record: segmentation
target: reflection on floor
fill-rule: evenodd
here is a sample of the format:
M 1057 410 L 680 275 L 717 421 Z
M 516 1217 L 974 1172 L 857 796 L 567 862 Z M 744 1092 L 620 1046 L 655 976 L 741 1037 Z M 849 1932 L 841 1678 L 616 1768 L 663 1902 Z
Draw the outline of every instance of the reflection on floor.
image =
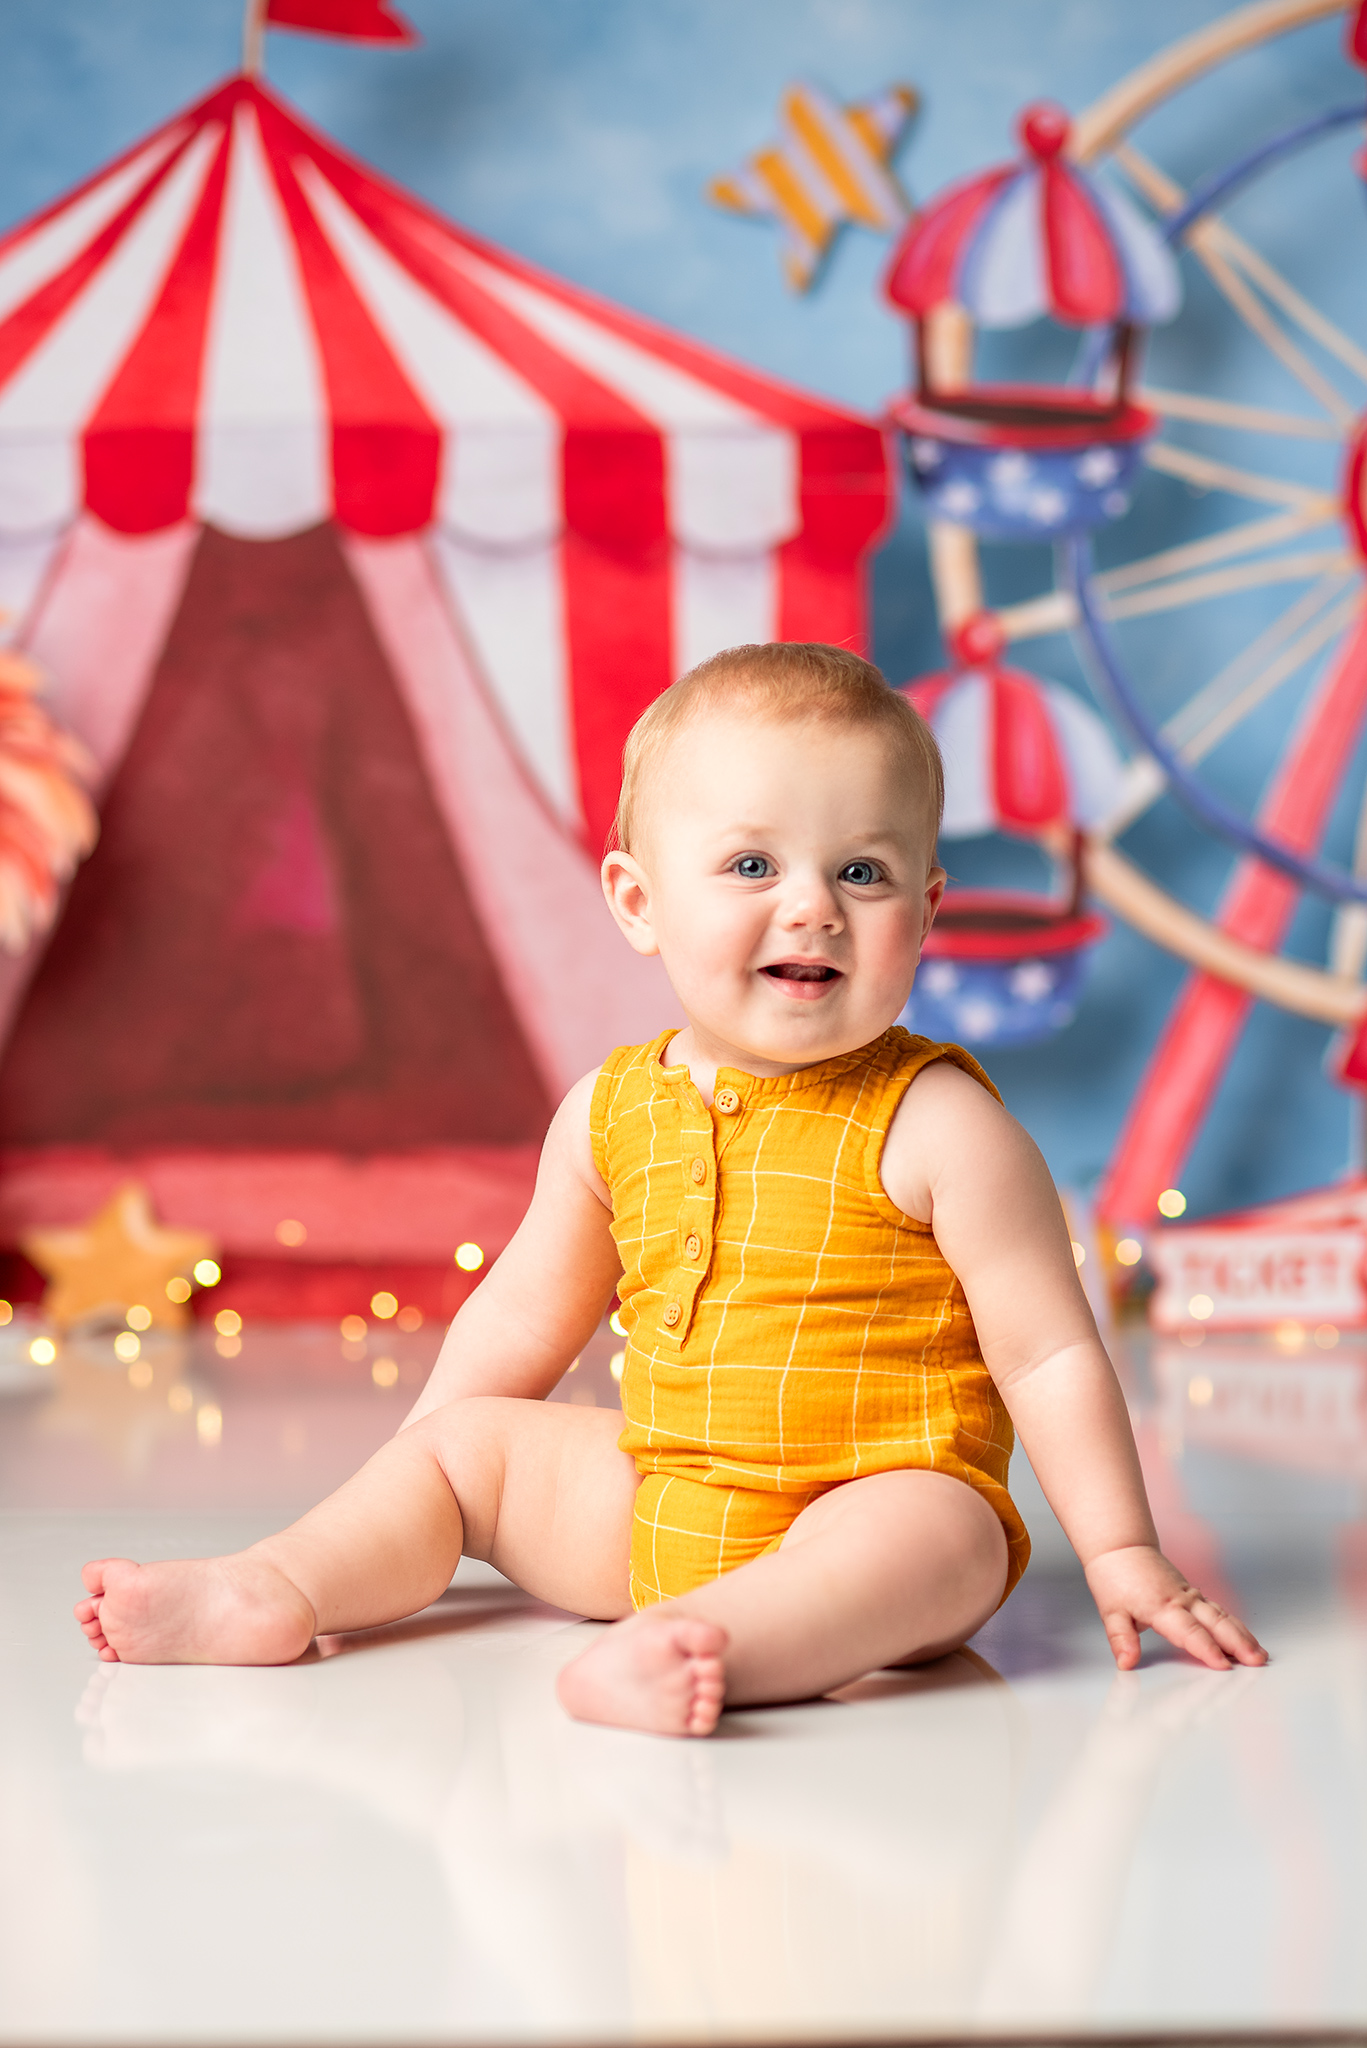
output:
M 145 1345 L 135 1378 L 98 1339 L 35 1368 L 17 1331 L 0 1357 L 0 1656 L 7 1853 L 0 1861 L 0 2036 L 14 2041 L 477 2040 L 1364 2025 L 1367 2003 L 1367 1347 L 1295 1355 L 1255 1339 L 1128 1348 L 1124 1365 L 1160 1526 L 1178 1561 L 1251 1621 L 1275 1653 L 1266 1671 L 1211 1675 L 1152 1649 L 1141 1673 L 1117 1678 L 1075 1564 L 1026 1470 L 1015 1475 L 1037 1556 L 1018 1593 L 969 1649 L 919 1673 L 874 1675 L 825 1702 L 728 1716 L 714 1741 L 688 1745 L 576 1726 L 558 1714 L 551 1679 L 587 1627 L 527 1600 L 486 1568 L 463 1566 L 451 1593 L 411 1623 L 329 1643 L 285 1671 L 100 1667 L 68 1618 L 82 1559 L 111 1550 L 162 1556 L 239 1545 L 309 1503 L 390 1433 L 435 1352 L 433 1332 L 339 1351 L 333 1332 L 259 1334 L 228 1359 L 206 1343 Z M 557 1397 L 614 1401 L 606 1330 Z

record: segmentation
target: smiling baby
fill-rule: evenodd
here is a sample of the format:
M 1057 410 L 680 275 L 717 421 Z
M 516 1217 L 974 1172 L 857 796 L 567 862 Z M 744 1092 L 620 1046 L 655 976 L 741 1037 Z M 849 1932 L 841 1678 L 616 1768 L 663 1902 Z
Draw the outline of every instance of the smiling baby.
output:
M 336 1493 L 288 1530 L 232 1557 L 140 1566 L 121 1559 L 88 1564 L 77 1619 L 104 1659 L 276 1664 L 299 1656 L 315 1635 L 364 1628 L 416 1612 L 444 1591 L 462 1554 L 489 1561 L 529 1593 L 609 1626 L 559 1676 L 560 1699 L 575 1717 L 672 1734 L 707 1735 L 724 1707 L 811 1698 L 876 1668 L 936 1658 L 966 1641 L 1006 1598 L 1028 1561 L 1029 1541 L 1006 1484 L 1016 1434 L 1084 1567 L 1119 1666 L 1133 1667 L 1147 1626 L 1214 1668 L 1266 1661 L 1250 1632 L 1187 1582 L 1159 1551 L 1124 1401 L 1078 1280 L 1059 1201 L 1041 1157 L 970 1055 L 897 1026 L 946 880 L 934 857 L 943 781 L 933 738 L 912 707 L 857 655 L 822 645 L 764 644 L 715 655 L 657 699 L 631 733 L 604 892 L 629 945 L 662 958 L 687 1027 L 615 1053 L 570 1091 L 551 1123 L 530 1208 L 515 1237 L 453 1323 L 427 1387 L 398 1435 Z M 545 1400 L 617 1294 L 627 1335 L 621 1414 Z

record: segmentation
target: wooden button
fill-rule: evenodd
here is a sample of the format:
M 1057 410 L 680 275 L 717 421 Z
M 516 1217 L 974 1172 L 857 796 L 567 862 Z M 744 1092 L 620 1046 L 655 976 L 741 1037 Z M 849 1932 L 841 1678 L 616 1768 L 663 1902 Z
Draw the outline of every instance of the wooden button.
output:
M 690 1261 L 697 1261 L 701 1253 L 701 1239 L 695 1234 L 691 1234 L 686 1238 L 684 1247 L 686 1256 Z
M 740 1094 L 732 1087 L 724 1087 L 715 1092 L 714 1106 L 721 1114 L 729 1116 L 736 1113 L 742 1107 Z
M 707 1162 L 701 1157 L 696 1157 L 692 1160 L 690 1170 L 693 1181 L 700 1184 L 707 1179 Z
M 681 1320 L 682 1310 L 680 1303 L 676 1300 L 671 1300 L 665 1304 L 663 1312 L 663 1321 L 666 1326 L 672 1329 Z

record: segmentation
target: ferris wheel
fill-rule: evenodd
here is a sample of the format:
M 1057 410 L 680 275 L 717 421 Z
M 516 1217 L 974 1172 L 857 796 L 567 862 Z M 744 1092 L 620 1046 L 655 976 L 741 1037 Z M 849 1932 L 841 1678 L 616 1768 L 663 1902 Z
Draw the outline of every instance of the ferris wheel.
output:
M 917 391 L 894 410 L 913 477 L 926 499 L 932 577 L 942 631 L 961 671 L 997 668 L 1002 651 L 1066 630 L 1092 687 L 1132 750 L 1105 814 L 1055 819 L 1033 836 L 1070 863 L 1091 897 L 1190 965 L 1102 1182 L 1097 1211 L 1112 1226 L 1150 1221 L 1199 1130 L 1257 997 L 1340 1028 L 1339 1079 L 1367 1084 L 1367 796 L 1362 799 L 1351 865 L 1337 867 L 1319 851 L 1367 725 L 1367 350 L 1225 217 L 1329 137 L 1362 128 L 1367 0 L 1256 0 L 1158 54 L 1071 121 L 1050 105 L 1027 109 L 1020 123 L 1023 156 L 935 198 L 906 235 L 889 275 L 889 297 L 917 320 Z M 1246 130 L 1239 146 L 1179 182 L 1148 147 L 1150 117 L 1177 109 L 1221 68 L 1313 22 L 1352 16 L 1341 77 L 1317 109 Z M 1165 792 L 1238 857 L 1216 914 L 1204 917 L 1163 888 L 1115 843 Z M 1197 281 L 1253 346 L 1234 361 L 1260 365 L 1246 392 L 1225 373 L 1218 391 L 1190 372 L 1180 385 L 1138 382 L 1136 341 L 1150 325 L 1181 319 L 1182 285 Z M 1082 329 L 1078 360 L 1067 386 L 983 384 L 973 378 L 977 329 L 1018 326 L 1038 313 Z M 1123 548 L 1143 470 L 1183 481 L 1238 513 L 1194 538 Z M 1036 596 L 989 610 L 983 598 L 982 542 L 1052 542 L 1054 575 Z M 1195 657 L 1160 707 L 1147 679 L 1150 621 L 1185 612 Z M 1219 748 L 1254 733 L 1267 750 L 1265 791 L 1252 816 L 1238 810 L 1221 789 Z M 1328 957 L 1322 967 L 1284 955 L 1289 926 L 1306 891 L 1334 907 Z M 1097 538 L 1105 532 L 1109 564 L 1097 567 Z M 1282 387 L 1267 404 L 1267 365 Z

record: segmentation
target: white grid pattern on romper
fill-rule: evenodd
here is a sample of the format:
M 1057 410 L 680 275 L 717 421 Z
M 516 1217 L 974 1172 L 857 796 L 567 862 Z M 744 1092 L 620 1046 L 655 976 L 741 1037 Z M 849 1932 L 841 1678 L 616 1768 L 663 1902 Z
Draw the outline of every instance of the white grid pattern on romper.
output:
M 750 1209 L 743 1239 L 725 1241 L 739 1255 L 740 1271 L 732 1288 L 717 1299 L 722 1312 L 707 1360 L 710 1417 L 712 1375 L 719 1364 L 732 1371 L 774 1371 L 769 1365 L 754 1366 L 717 1357 L 724 1346 L 726 1313 L 747 1279 L 747 1256 L 760 1250 L 791 1256 L 792 1246 L 772 1246 L 753 1236 L 761 1207 L 760 1179 L 810 1183 L 827 1194 L 827 1221 L 822 1243 L 815 1251 L 811 1287 L 801 1304 L 781 1372 L 776 1402 L 779 1430 L 778 1490 L 807 1490 L 811 1480 L 798 1469 L 789 1472 L 783 1435 L 782 1403 L 812 1297 L 820 1283 L 822 1260 L 845 1260 L 857 1265 L 867 1261 L 867 1251 L 831 1252 L 829 1239 L 836 1212 L 836 1177 L 803 1173 L 789 1166 L 768 1168 L 762 1164 L 767 1144 L 780 1138 L 780 1123 L 790 1115 L 828 1120 L 842 1125 L 841 1152 L 858 1137 L 859 1151 L 878 1126 L 862 1121 L 857 1114 L 873 1075 L 865 1073 L 855 1105 L 847 1112 L 825 1111 L 786 1099 L 758 1104 L 749 1114 L 762 1125 L 746 1175 L 751 1191 Z M 886 1286 L 880 1287 L 872 1309 L 852 1309 L 831 1301 L 820 1304 L 825 1315 L 861 1317 L 863 1322 L 858 1363 L 854 1367 L 856 1386 L 861 1376 L 868 1337 Z M 724 1469 L 738 1476 L 767 1478 L 771 1468 L 745 1464 L 736 1454 L 713 1444 L 709 1433 L 699 1441 L 724 1461 Z M 823 1441 L 832 1446 L 852 1446 L 858 1454 L 857 1431 L 851 1428 Z M 752 1297 L 748 1306 L 782 1308 L 787 1305 Z M 828 1374 L 833 1369 L 827 1360 L 816 1369 Z M 943 1325 L 943 1315 L 936 1315 L 936 1335 Z M 715 1241 L 720 1247 L 724 1234 L 719 1227 Z
M 783 1486 L 787 1463 L 784 1430 L 784 1397 L 810 1301 L 820 1284 L 823 1257 L 827 1250 L 835 1220 L 837 1179 L 833 1172 L 828 1185 L 827 1218 L 822 1244 L 816 1251 L 811 1289 L 802 1302 L 794 1328 L 777 1395 L 780 1465 L 779 1485 Z M 849 1140 L 849 1132 L 868 1086 L 869 1075 L 867 1069 L 860 1081 L 859 1093 L 846 1121 L 846 1128 L 839 1142 L 837 1166 Z M 857 1465 L 857 1410 L 852 1412 L 850 1437 Z M 865 1317 L 863 1344 L 866 1345 L 872 1318 L 871 1313 Z M 780 1113 L 787 1104 L 779 1103 L 775 1111 Z M 758 1205 L 756 1201 L 752 1208 L 752 1219 Z
M 712 1126 L 718 1163 L 711 1265 L 731 1265 L 724 1289 L 703 1287 L 697 1317 L 713 1319 L 705 1360 L 689 1361 L 687 1341 L 676 1351 L 638 1342 L 636 1333 L 649 1331 L 675 1259 L 682 1148 L 666 1140 L 662 1122 L 686 1112 L 673 1090 L 693 1085 L 681 1071 L 661 1088 L 650 1067 L 661 1045 L 625 1050 L 614 1073 L 605 1124 L 612 1125 L 622 1095 L 628 1096 L 614 1134 L 618 1164 L 640 1148 L 628 1136 L 632 1117 L 644 1113 L 649 1134 L 644 1165 L 622 1173 L 614 1188 L 621 1228 L 618 1240 L 632 1298 L 632 1364 L 622 1385 L 628 1426 L 645 1434 L 640 1453 L 705 1455 L 712 1480 L 781 1491 L 811 1488 L 813 1474 L 791 1461 L 784 1406 L 792 1373 L 810 1370 L 849 1382 L 848 1407 L 838 1402 L 838 1434 L 800 1438 L 808 1453 L 852 1451 L 857 1471 L 875 1452 L 906 1451 L 906 1462 L 934 1466 L 958 1443 L 1004 1460 L 1009 1447 L 989 1404 L 979 1431 L 950 1392 L 940 1346 L 957 1318 L 968 1321 L 951 1274 L 934 1299 L 914 1301 L 901 1313 L 885 1299 L 900 1270 L 915 1282 L 915 1267 L 944 1264 L 927 1231 L 879 1212 L 886 1245 L 869 1272 L 872 1246 L 832 1247 L 830 1238 L 840 1202 L 846 1207 L 842 1231 L 856 1221 L 850 1198 L 868 1198 L 863 1162 L 871 1139 L 886 1130 L 888 1093 L 905 1071 L 902 1058 L 872 1058 L 848 1110 L 819 1104 L 820 1088 L 795 1087 L 779 1097 L 741 1077 L 748 1158 L 723 1172 L 721 1154 L 732 1152 L 743 1125 Z M 758 1237 L 766 1181 L 806 1186 L 807 1200 L 821 1190 L 821 1240 L 805 1254 L 814 1266 L 798 1297 L 791 1265 L 801 1246 L 770 1244 L 771 1230 Z M 730 1372 L 733 1388 L 748 1373 L 779 1374 L 773 1410 L 778 1429 L 755 1435 L 768 1418 L 751 1408 L 744 1430 L 717 1444 L 716 1375 Z M 795 1318 L 784 1362 L 727 1355 L 734 1313 L 741 1307 Z M 807 1162 L 766 1165 L 790 1115 L 815 1128 L 827 1122 L 841 1126 L 832 1166 L 825 1172 L 803 1171 Z M 756 1255 L 789 1262 L 787 1301 L 782 1270 L 772 1292 L 745 1294 Z M 864 1301 L 813 1300 L 814 1282 L 832 1276 L 837 1289 L 842 1266 L 847 1287 L 868 1274 Z M 664 1387 L 688 1410 L 687 1380 L 702 1369 L 703 1414 L 677 1413 L 661 1424 Z M 811 1312 L 819 1310 L 822 1327 L 814 1332 L 812 1365 L 803 1365 L 801 1340 Z M 755 1326 L 751 1319 L 747 1346 L 745 1324 L 736 1326 L 736 1351 L 754 1350 Z M 639 1417 L 642 1374 L 650 1384 L 649 1419 Z M 740 1205 L 749 1209 L 735 1238 L 728 1233 Z M 833 1339 L 833 1328 L 857 1318 L 860 1328 Z M 866 1412 L 866 1381 L 880 1389 Z M 872 1332 L 885 1324 L 870 1364 Z

